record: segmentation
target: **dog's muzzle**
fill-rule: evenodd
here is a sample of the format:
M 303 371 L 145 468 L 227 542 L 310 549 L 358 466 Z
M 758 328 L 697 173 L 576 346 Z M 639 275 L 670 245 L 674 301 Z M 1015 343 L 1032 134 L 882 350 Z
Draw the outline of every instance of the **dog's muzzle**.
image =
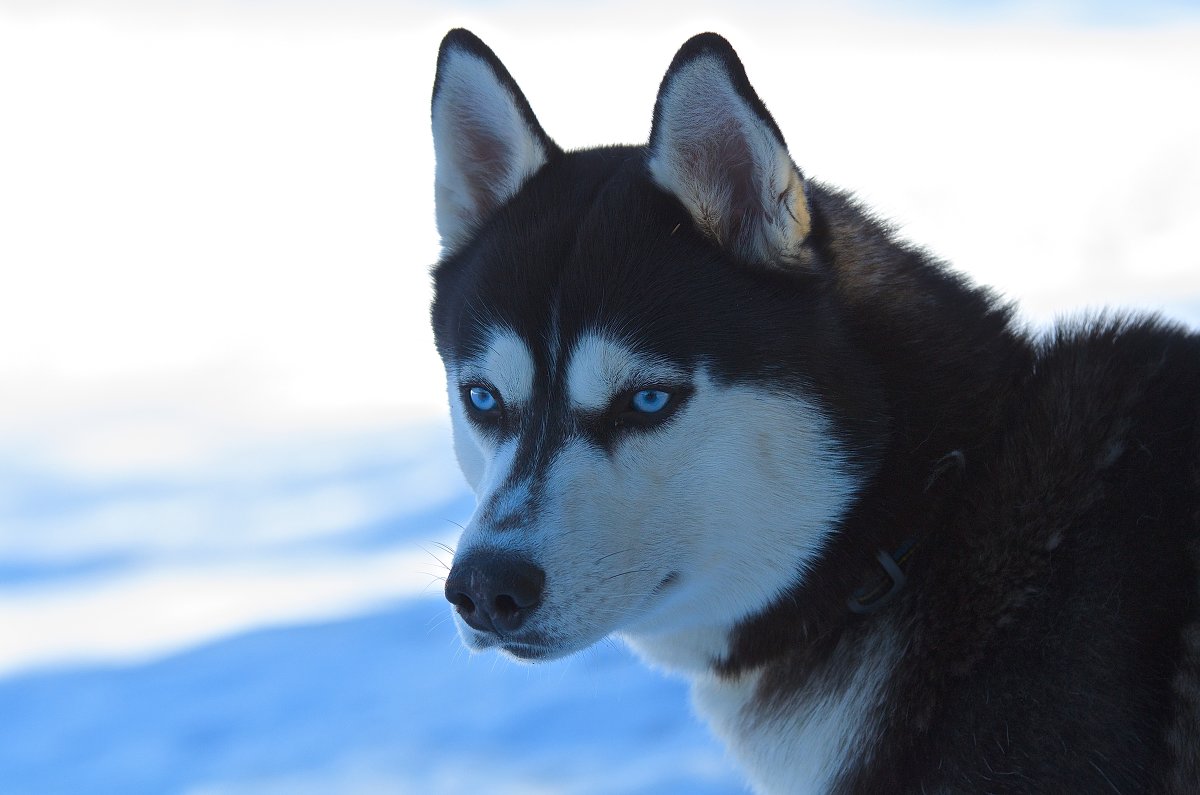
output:
M 445 596 L 468 626 L 479 631 L 503 637 L 518 630 L 541 603 L 545 578 L 545 572 L 530 561 L 510 554 L 492 551 L 476 551 L 468 554 L 455 562 L 445 584 Z

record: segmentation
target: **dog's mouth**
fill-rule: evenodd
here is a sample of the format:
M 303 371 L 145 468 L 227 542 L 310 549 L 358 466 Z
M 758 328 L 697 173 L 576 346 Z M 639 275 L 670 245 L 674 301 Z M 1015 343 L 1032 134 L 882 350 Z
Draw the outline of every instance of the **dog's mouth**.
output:
M 534 662 L 552 659 L 563 655 L 564 653 L 545 646 L 512 641 L 501 641 L 499 647 L 507 654 L 521 661 Z
M 483 632 L 469 628 L 463 637 L 467 645 L 476 651 L 482 651 L 488 649 L 497 649 L 516 659 L 529 662 L 553 659 L 571 653 L 573 649 L 535 632 L 527 632 L 505 635 L 492 632 Z
M 462 637 L 467 646 L 476 651 L 491 649 L 498 650 L 517 660 L 528 662 L 547 661 L 567 656 L 589 646 L 601 637 L 568 639 L 550 636 L 529 626 L 508 632 L 500 631 L 494 628 L 485 631 L 462 625 Z M 676 587 L 681 579 L 680 571 L 671 571 L 650 590 L 650 600 L 654 600 Z M 621 631 L 614 627 L 611 631 Z
M 538 662 L 554 660 L 568 656 L 585 648 L 592 643 L 577 644 L 556 642 L 545 640 L 538 640 L 495 638 L 491 646 L 518 661 L 527 662 Z

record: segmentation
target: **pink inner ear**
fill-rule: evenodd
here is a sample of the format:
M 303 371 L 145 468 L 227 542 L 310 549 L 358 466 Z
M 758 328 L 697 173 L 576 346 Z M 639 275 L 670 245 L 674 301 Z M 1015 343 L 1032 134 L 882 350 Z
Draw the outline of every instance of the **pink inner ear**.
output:
M 474 119 L 470 119 L 462 128 L 458 151 L 459 163 L 469 187 L 470 193 L 475 205 L 474 211 L 478 217 L 483 217 L 497 209 L 510 177 L 511 163 L 515 155 L 510 145 L 483 125 L 473 124 Z
M 721 129 L 722 134 L 711 155 L 715 160 L 713 174 L 723 178 L 728 189 L 728 201 L 727 214 L 723 221 L 722 239 L 733 245 L 737 244 L 747 226 L 762 218 L 764 210 L 762 200 L 763 187 L 756 183 L 757 175 L 752 151 L 743 131 L 735 120 L 729 120 Z
M 677 159 L 688 178 L 684 181 L 694 190 L 695 206 L 705 216 L 698 221 L 724 245 L 737 246 L 744 231 L 764 215 L 763 188 L 755 181 L 762 178 L 756 171 L 752 149 L 737 119 L 729 118 L 723 122 L 704 129 L 707 135 L 678 142 Z

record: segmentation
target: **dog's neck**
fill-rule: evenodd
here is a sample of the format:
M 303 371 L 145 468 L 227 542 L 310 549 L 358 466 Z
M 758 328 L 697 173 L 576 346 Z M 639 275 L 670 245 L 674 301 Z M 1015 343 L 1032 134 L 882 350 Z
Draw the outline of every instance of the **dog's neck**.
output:
M 628 645 L 646 662 L 654 667 L 685 676 L 694 682 L 714 676 L 714 663 L 728 655 L 732 626 L 713 626 L 684 629 L 667 632 L 636 634 L 631 633 L 623 636 Z
M 790 659 L 775 659 L 732 673 L 724 673 L 714 661 L 727 658 L 733 636 L 732 628 L 694 630 L 626 637 L 628 642 L 647 662 L 687 676 L 691 681 L 694 708 L 739 760 L 746 773 L 761 791 L 821 794 L 835 790 L 846 777 L 871 760 L 870 749 L 882 728 L 877 707 L 887 695 L 895 662 L 903 644 L 894 621 L 883 615 L 872 618 L 869 626 L 859 622 L 855 631 L 839 635 L 835 651 L 800 672 L 806 679 L 804 688 L 786 689 L 790 696 L 777 699 L 781 683 L 794 675 Z
M 819 582 L 780 595 L 774 605 L 787 604 L 789 621 L 786 627 L 771 627 L 772 610 L 725 625 L 709 625 L 658 632 L 630 632 L 623 637 L 635 652 L 651 665 L 684 675 L 696 682 L 721 679 L 737 681 L 782 657 L 791 657 L 804 648 L 815 660 L 836 643 L 844 627 L 859 625 L 887 609 L 893 598 L 908 586 L 910 564 L 929 554 L 939 527 L 955 509 L 966 467 L 965 454 L 955 449 L 942 457 L 919 489 L 919 498 L 908 501 L 920 504 L 928 524 L 922 527 L 912 526 L 900 547 L 877 549 L 874 557 L 864 555 L 837 568 L 827 566 L 818 572 Z M 767 640 L 749 655 L 744 648 L 747 635 Z M 806 594 L 807 598 L 797 599 L 796 593 Z

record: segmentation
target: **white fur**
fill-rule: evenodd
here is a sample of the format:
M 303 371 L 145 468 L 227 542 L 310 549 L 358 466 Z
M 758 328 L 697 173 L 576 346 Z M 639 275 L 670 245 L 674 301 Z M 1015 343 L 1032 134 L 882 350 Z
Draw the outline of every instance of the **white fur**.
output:
M 502 475 L 512 464 L 486 438 L 459 420 L 455 435 L 473 440 L 483 464 L 471 464 L 480 506 L 461 539 L 460 551 L 501 544 L 523 551 L 547 572 L 545 601 L 525 626 L 555 639 L 553 656 L 578 650 L 615 631 L 624 634 L 644 655 L 660 663 L 691 670 L 703 670 L 724 649 L 725 633 L 738 620 L 765 607 L 799 578 L 816 557 L 853 492 L 853 481 L 819 411 L 800 395 L 773 394 L 750 386 L 720 386 L 702 368 L 692 374 L 693 395 L 661 429 L 631 430 L 606 453 L 581 438 L 570 437 L 555 453 L 536 511 L 519 534 L 494 529 L 499 514 L 489 507 L 513 499 L 497 490 L 517 488 Z M 566 360 L 567 372 L 581 373 L 589 362 L 606 364 L 606 375 L 598 380 L 574 379 L 569 391 L 585 405 L 607 405 L 618 390 L 630 388 L 629 377 L 681 377 L 677 371 L 656 372 L 652 360 L 597 334 L 573 350 Z M 483 361 L 522 351 L 497 334 Z M 534 405 L 522 433 L 535 433 L 540 411 Z M 670 574 L 676 580 L 657 591 Z
M 455 49 L 449 52 L 441 68 L 441 84 L 433 105 L 433 133 L 436 164 L 435 177 L 436 220 L 444 249 L 451 250 L 461 244 L 487 216 L 517 192 L 527 179 L 546 162 L 548 153 L 522 116 L 514 96 L 499 80 L 487 62 L 467 52 Z
M 761 680 L 758 673 L 751 673 L 730 682 L 711 675 L 699 677 L 693 687 L 693 700 L 697 710 L 745 766 L 757 791 L 765 793 L 792 793 L 796 795 L 817 795 L 828 792 L 844 773 L 868 757 L 879 726 L 871 719 L 887 697 L 887 683 L 898 656 L 898 645 L 891 630 L 884 628 L 868 638 L 853 653 L 841 647 L 835 659 L 854 666 L 853 670 L 837 672 L 850 685 L 842 688 L 831 687 L 820 673 L 777 712 L 764 712 L 754 700 Z
M 459 381 L 455 371 L 449 371 L 447 381 L 453 440 L 456 458 L 466 480 L 473 490 L 478 494 L 483 487 L 485 471 L 495 454 L 484 441 L 476 435 L 466 417 L 466 409 L 462 402 L 458 385 Z
M 660 187 L 676 196 L 688 210 L 700 230 L 737 255 L 778 264 L 793 258 L 811 229 L 801 176 L 777 135 L 737 92 L 723 63 L 712 55 L 702 55 L 681 66 L 662 89 L 662 113 L 656 121 L 649 162 L 650 175 Z
M 550 656 L 571 653 L 616 632 L 651 662 L 690 675 L 696 707 L 740 759 L 762 792 L 823 793 L 850 763 L 866 753 L 874 730 L 866 718 L 883 697 L 883 684 L 896 655 L 889 635 L 865 650 L 848 689 L 838 692 L 817 682 L 805 698 L 775 718 L 755 712 L 756 672 L 731 682 L 716 679 L 710 665 L 727 651 L 729 631 L 737 621 L 766 607 L 802 575 L 820 552 L 854 490 L 854 480 L 828 432 L 828 422 L 805 397 L 716 383 L 702 367 L 690 375 L 694 394 L 662 429 L 629 433 L 608 454 L 580 438 L 570 438 L 555 452 L 538 510 L 519 531 L 494 527 L 510 511 L 531 511 L 528 482 L 510 482 L 517 439 L 494 446 L 467 424 L 454 386 L 456 436 L 474 445 L 473 482 L 481 505 L 460 539 L 459 555 L 478 547 L 501 548 L 528 556 L 546 571 L 544 601 L 525 626 L 554 641 Z M 643 378 L 657 382 L 685 375 L 600 333 L 584 336 L 565 358 L 569 396 L 558 396 L 576 411 L 607 405 L 617 392 L 636 387 Z M 518 384 L 533 376 L 530 351 L 508 332 L 496 331 L 486 352 L 463 372 L 486 373 L 493 383 Z M 494 636 L 477 632 L 458 621 L 465 642 L 475 650 L 504 645 Z M 531 406 L 525 432 L 536 432 L 538 406 Z M 677 581 L 655 591 L 672 572 Z
M 572 405 L 584 411 L 605 409 L 616 393 L 637 387 L 668 383 L 679 380 L 681 375 L 674 367 L 648 357 L 633 355 L 628 347 L 597 334 L 588 334 L 581 337 L 570 356 L 570 364 L 567 371 L 567 393 Z
M 467 360 L 459 367 L 459 374 L 463 383 L 474 381 L 491 384 L 499 391 L 498 397 L 509 407 L 520 408 L 527 404 L 531 398 L 536 373 L 533 357 L 528 347 L 517 334 L 507 329 L 497 329 L 491 335 L 482 358 Z
M 501 328 L 493 331 L 483 356 L 458 363 L 447 363 L 447 387 L 456 457 L 467 481 L 478 494 L 484 488 L 483 481 L 489 469 L 495 469 L 495 453 L 487 436 L 476 433 L 467 418 L 460 387 L 471 383 L 487 383 L 493 385 L 506 405 L 518 407 L 528 402 L 532 393 L 535 370 L 532 356 L 528 348 L 513 331 Z

